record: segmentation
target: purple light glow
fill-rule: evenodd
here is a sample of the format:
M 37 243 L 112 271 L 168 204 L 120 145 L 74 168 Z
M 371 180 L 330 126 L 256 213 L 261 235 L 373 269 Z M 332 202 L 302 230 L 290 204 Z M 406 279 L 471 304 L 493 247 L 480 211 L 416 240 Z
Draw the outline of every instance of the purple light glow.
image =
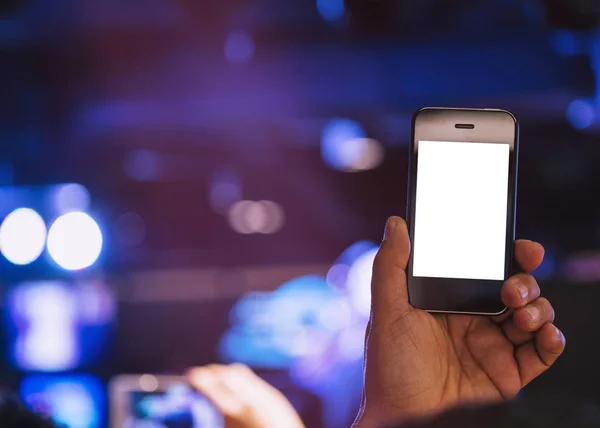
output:
M 76 321 L 77 315 L 74 297 L 67 288 L 58 283 L 47 282 L 33 285 L 26 285 L 15 289 L 12 295 L 11 315 L 19 332 L 15 345 L 14 354 L 15 363 L 22 369 L 46 372 L 68 370 L 76 367 L 80 358 L 77 338 Z
M 13 339 L 10 351 L 13 364 L 20 369 L 29 371 L 50 372 L 70 370 L 98 357 L 105 347 L 106 329 L 114 321 L 116 309 L 113 293 L 102 281 L 92 281 L 76 284 L 47 281 L 20 284 L 8 293 L 8 306 L 9 325 Z M 97 328 L 91 333 L 85 328 L 92 326 Z

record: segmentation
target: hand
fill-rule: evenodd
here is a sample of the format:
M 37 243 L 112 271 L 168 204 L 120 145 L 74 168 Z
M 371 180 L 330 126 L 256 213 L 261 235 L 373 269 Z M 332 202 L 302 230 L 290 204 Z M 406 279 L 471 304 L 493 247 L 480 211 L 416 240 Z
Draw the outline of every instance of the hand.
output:
M 191 369 L 187 376 L 189 383 L 209 399 L 225 417 L 225 428 L 304 428 L 303 423 L 293 407 L 281 392 L 260 378 L 246 366 L 238 364 L 231 365 L 212 365 Z
M 365 382 L 361 410 L 355 423 L 357 427 L 380 426 L 380 422 L 433 413 L 457 404 L 496 401 L 514 398 L 519 391 L 551 366 L 565 349 L 565 337 L 553 324 L 554 311 L 549 301 L 540 297 L 540 289 L 535 279 L 528 273 L 520 273 L 507 280 L 502 289 L 501 298 L 509 310 L 506 314 L 496 317 L 432 314 L 412 307 L 408 300 L 405 270 L 410 252 L 410 243 L 406 223 L 401 218 L 393 217 L 388 220 L 384 241 L 375 259 L 372 283 L 372 309 L 366 337 Z M 530 272 L 538 267 L 543 260 L 544 250 L 540 244 L 529 241 L 516 241 L 515 246 L 515 259 L 525 272 Z

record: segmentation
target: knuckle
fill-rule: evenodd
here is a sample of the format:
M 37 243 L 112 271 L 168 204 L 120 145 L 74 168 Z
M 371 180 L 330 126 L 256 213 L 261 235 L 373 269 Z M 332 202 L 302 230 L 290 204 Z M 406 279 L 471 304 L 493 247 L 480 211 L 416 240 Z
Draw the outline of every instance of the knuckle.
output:
M 513 321 L 516 327 L 521 330 L 527 331 L 531 331 L 531 326 L 534 322 L 529 314 L 526 310 L 523 309 L 516 312 L 513 317 Z
M 539 299 L 539 303 L 543 312 L 545 315 L 545 321 L 548 322 L 553 322 L 555 317 L 555 312 L 553 307 L 551 303 L 548 299 L 542 297 L 542 298 Z
M 537 282 L 537 281 L 532 275 L 528 274 L 520 274 L 519 276 L 519 280 L 524 284 L 525 284 L 529 291 L 532 298 L 539 298 L 541 294 L 541 290 Z
M 536 280 L 531 274 L 521 273 L 517 275 L 517 278 L 523 283 L 529 287 L 530 289 L 539 288 Z

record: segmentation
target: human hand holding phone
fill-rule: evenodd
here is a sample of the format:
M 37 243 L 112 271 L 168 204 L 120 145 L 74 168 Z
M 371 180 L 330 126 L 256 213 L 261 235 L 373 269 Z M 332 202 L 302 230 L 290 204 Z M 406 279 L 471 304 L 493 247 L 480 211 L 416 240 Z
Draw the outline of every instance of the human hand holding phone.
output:
M 403 218 L 393 217 L 387 221 L 384 241 L 375 260 L 372 283 L 372 311 L 366 337 L 365 384 L 361 409 L 354 426 L 362 428 L 379 427 L 383 422 L 433 413 L 454 405 L 495 401 L 514 398 L 520 390 L 550 367 L 565 349 L 565 337 L 553 324 L 554 311 L 549 301 L 542 297 L 537 282 L 529 273 L 540 265 L 544 256 L 544 249 L 540 244 L 524 240 L 516 241 L 514 245 L 515 260 L 523 271 L 507 280 L 501 290 L 502 301 L 510 310 L 499 316 L 481 316 L 435 313 L 430 313 L 410 305 L 407 290 L 406 269 L 410 254 L 410 242 L 407 226 Z
M 224 416 L 225 422 L 225 428 L 304 428 L 302 421 L 292 405 L 282 393 L 262 379 L 246 366 L 240 364 L 224 365 L 218 365 L 214 364 L 189 370 L 187 376 L 189 383 L 211 401 Z

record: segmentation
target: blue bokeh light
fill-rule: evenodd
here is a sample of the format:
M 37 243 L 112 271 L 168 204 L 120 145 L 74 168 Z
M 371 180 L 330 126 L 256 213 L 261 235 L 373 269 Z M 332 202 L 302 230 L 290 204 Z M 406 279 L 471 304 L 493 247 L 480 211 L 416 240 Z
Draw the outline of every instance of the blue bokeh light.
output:
M 91 197 L 89 192 L 83 185 L 74 183 L 57 185 L 52 192 L 52 199 L 54 211 L 59 215 L 61 215 L 73 211 L 84 211 L 88 209 L 90 205 Z
M 581 52 L 580 42 L 576 37 L 574 32 L 569 30 L 556 30 L 551 35 L 551 42 L 553 47 L 556 52 L 562 55 L 569 56 L 575 55 Z
M 239 300 L 230 313 L 231 327 L 222 338 L 220 345 L 221 359 L 230 362 L 242 362 L 256 368 L 287 369 L 292 380 L 300 387 L 318 395 L 323 401 L 328 403 L 324 416 L 325 426 L 343 426 L 356 407 L 361 395 L 365 329 L 370 313 L 370 283 L 373 261 L 379 246 L 369 241 L 359 241 L 344 251 L 329 271 L 326 279 L 318 275 L 308 275 L 292 279 L 273 292 L 253 292 L 247 294 Z
M 543 260 L 541 264 L 533 273 L 538 280 L 544 280 L 552 277 L 556 273 L 557 263 L 556 259 L 553 253 L 547 249 L 546 249 Z
M 338 259 L 338 262 L 343 263 L 348 265 L 352 265 L 355 261 L 366 253 L 378 247 L 371 241 L 366 240 L 362 240 L 353 244 L 345 250 L 342 254 Z
M 317 0 L 317 9 L 322 18 L 329 22 L 333 22 L 340 21 L 345 15 L 345 9 L 344 0 Z
M 24 378 L 20 387 L 20 394 L 24 401 L 35 411 L 50 417 L 56 422 L 72 428 L 98 428 L 104 426 L 106 419 L 103 410 L 105 406 L 104 389 L 103 384 L 95 377 L 88 375 L 35 375 Z
M 39 281 L 21 283 L 12 288 L 7 295 L 5 317 L 5 327 L 8 340 L 8 358 L 14 367 L 26 371 L 49 372 L 60 372 L 74 369 L 88 363 L 97 361 L 106 355 L 107 346 L 114 323 L 116 308 L 114 296 L 106 285 L 99 281 L 83 282 L 76 285 L 58 281 Z
M 334 119 L 327 123 L 322 132 L 321 149 L 322 157 L 326 164 L 333 168 L 341 170 L 347 170 L 352 169 L 352 165 L 356 164 L 362 155 L 362 148 L 358 145 L 351 143 L 366 138 L 366 132 L 360 124 L 350 119 L 339 119 Z
M 231 313 L 232 327 L 224 336 L 220 345 L 221 354 L 225 360 L 243 362 L 252 366 L 275 368 L 289 368 L 296 359 L 319 352 L 319 343 L 326 343 L 331 333 L 321 322 L 321 311 L 328 303 L 338 299 L 337 293 L 329 287 L 324 277 L 309 275 L 290 280 L 273 293 L 252 293 L 245 296 L 236 304 Z
M 223 169 L 215 172 L 213 175 L 210 186 L 209 201 L 211 208 L 216 212 L 220 214 L 226 214 L 231 207 L 242 199 L 242 185 L 241 180 L 237 173 L 232 170 Z
M 568 120 L 575 129 L 584 129 L 590 127 L 594 123 L 596 116 L 596 109 L 593 103 L 585 100 L 574 100 L 568 106 L 566 115 Z
M 255 45 L 250 35 L 243 32 L 232 32 L 227 38 L 224 49 L 226 57 L 230 63 L 237 64 L 248 62 L 253 57 L 255 50 Z

